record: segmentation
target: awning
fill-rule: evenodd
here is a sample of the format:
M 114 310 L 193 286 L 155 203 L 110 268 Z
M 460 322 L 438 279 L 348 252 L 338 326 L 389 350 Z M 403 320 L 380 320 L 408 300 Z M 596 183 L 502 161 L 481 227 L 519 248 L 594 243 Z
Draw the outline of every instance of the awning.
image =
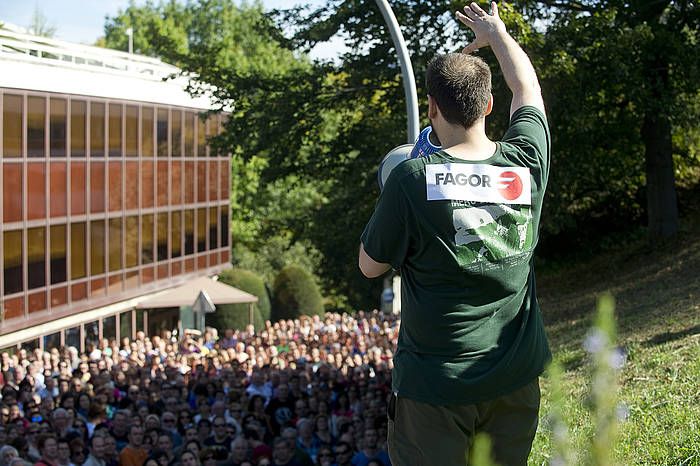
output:
M 207 277 L 201 277 L 185 283 L 172 289 L 159 294 L 138 304 L 136 308 L 146 309 L 187 306 L 191 306 L 195 301 L 202 290 L 207 292 L 214 305 L 225 304 L 252 303 L 259 301 L 257 297 L 234 287 L 211 279 Z

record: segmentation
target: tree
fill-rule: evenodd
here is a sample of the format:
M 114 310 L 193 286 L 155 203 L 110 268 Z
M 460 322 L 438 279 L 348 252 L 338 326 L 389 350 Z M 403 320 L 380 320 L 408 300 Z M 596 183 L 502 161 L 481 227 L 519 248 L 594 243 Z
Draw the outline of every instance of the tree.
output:
M 53 38 L 55 35 L 57 30 L 56 26 L 49 23 L 48 19 L 36 5 L 30 24 L 28 27 L 29 33 L 34 35 L 41 36 L 49 38 Z
M 692 118 L 693 109 L 684 103 L 684 97 L 698 94 L 698 55 L 691 52 L 696 46 L 700 21 L 700 13 L 691 0 L 628 1 L 618 0 L 587 0 L 575 2 L 561 2 L 553 0 L 527 0 L 519 3 L 540 18 L 547 17 L 552 26 L 547 34 L 549 52 L 560 51 L 573 66 L 570 75 L 584 82 L 585 101 L 591 113 L 601 112 L 615 123 L 636 131 L 636 135 L 627 134 L 628 142 L 627 149 L 636 152 L 636 141 L 642 148 L 649 236 L 654 240 L 674 236 L 679 226 L 675 180 L 673 136 L 674 127 L 679 125 L 679 118 Z M 619 145 L 601 138 L 597 147 L 611 145 L 622 150 Z M 573 107 L 568 107 L 564 112 L 570 112 Z M 622 131 L 613 129 L 613 135 Z

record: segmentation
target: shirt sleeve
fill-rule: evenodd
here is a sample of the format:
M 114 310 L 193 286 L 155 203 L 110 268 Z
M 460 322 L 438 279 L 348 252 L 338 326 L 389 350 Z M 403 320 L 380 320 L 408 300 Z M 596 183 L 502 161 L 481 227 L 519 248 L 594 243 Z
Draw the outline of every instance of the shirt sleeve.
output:
M 531 167 L 539 167 L 544 173 L 548 172 L 550 158 L 551 144 L 550 134 L 546 117 L 539 109 L 531 106 L 523 106 L 514 112 L 511 118 L 510 125 L 503 138 L 503 142 L 510 144 L 520 149 L 520 154 L 523 159 L 522 162 Z
M 408 250 L 409 238 L 406 221 L 407 214 L 405 194 L 401 188 L 400 177 L 390 176 L 378 200 L 374 211 L 361 236 L 361 241 L 367 254 L 374 260 L 380 263 L 387 263 L 397 270 L 403 264 Z

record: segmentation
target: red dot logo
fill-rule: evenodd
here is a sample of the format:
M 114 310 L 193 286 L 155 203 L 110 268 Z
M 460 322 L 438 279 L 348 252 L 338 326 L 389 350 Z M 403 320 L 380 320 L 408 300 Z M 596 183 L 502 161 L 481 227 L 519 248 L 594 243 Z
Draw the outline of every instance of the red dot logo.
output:
M 504 199 L 512 201 L 520 197 L 523 190 L 523 184 L 521 179 L 514 171 L 505 171 L 500 174 L 499 184 L 500 186 L 499 191 Z

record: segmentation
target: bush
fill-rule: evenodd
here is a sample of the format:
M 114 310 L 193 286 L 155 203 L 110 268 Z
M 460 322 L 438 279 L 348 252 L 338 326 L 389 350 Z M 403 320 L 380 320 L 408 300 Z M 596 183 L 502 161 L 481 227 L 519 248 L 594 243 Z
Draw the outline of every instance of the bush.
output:
M 273 320 L 278 320 L 292 318 L 296 318 L 300 315 L 323 315 L 324 311 L 323 300 L 318 285 L 314 282 L 313 278 L 310 274 L 300 267 L 291 265 L 283 268 L 276 277 L 273 288 Z
M 253 272 L 244 269 L 234 268 L 226 270 L 219 274 L 219 280 L 223 283 L 230 285 L 258 297 L 258 302 L 253 305 L 254 311 L 254 325 L 257 330 L 264 327 L 264 321 L 270 319 L 270 302 L 266 287 L 262 278 Z M 207 325 L 220 329 L 232 328 L 237 329 L 244 329 L 249 321 L 249 304 L 227 304 L 217 306 L 216 312 L 207 316 Z

